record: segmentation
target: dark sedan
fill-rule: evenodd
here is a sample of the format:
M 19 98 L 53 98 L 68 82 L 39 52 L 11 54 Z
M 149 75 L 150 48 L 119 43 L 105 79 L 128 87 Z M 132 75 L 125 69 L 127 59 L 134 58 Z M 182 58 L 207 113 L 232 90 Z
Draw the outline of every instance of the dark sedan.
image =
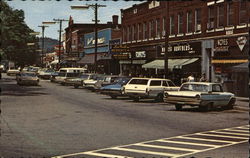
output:
M 108 95 L 112 98 L 114 99 L 118 97 L 118 96 L 122 96 L 124 95 L 123 92 L 123 86 L 132 78 L 128 77 L 121 77 L 117 79 L 113 84 L 105 86 L 100 88 L 101 93 L 104 94 Z

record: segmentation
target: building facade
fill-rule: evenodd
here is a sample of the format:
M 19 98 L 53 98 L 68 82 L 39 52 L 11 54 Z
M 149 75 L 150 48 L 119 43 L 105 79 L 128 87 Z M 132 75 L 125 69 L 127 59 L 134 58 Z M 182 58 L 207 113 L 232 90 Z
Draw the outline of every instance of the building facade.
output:
M 227 91 L 237 92 L 233 87 L 240 84 L 239 79 L 232 78 L 232 68 L 237 65 L 248 62 L 250 15 L 250 2 L 241 0 L 227 1 L 222 0 L 212 1 L 199 1 L 198 0 L 181 2 L 175 1 L 163 2 L 165 1 L 153 1 L 141 3 L 121 11 L 122 19 L 122 44 L 129 48 L 131 58 L 129 61 L 123 60 L 119 60 L 123 72 L 136 72 L 131 75 L 158 76 L 164 76 L 164 59 L 168 57 L 168 63 L 169 73 L 167 77 L 175 80 L 177 84 L 181 84 L 181 78 L 185 79 L 188 75 L 187 73 L 193 73 L 197 79 L 204 73 L 209 81 L 222 82 Z M 165 40 L 166 29 L 168 32 L 168 52 L 165 54 Z M 248 80 L 244 81 L 248 84 Z M 167 13 L 167 6 L 169 10 Z

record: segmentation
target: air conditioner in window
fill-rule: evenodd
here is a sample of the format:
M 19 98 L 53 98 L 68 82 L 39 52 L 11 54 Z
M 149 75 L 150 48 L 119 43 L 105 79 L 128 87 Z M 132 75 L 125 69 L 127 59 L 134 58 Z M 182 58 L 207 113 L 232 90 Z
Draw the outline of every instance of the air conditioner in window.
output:
M 197 24 L 196 27 L 196 31 L 201 31 L 201 24 Z
M 164 37 L 166 34 L 165 30 L 162 31 L 162 36 Z

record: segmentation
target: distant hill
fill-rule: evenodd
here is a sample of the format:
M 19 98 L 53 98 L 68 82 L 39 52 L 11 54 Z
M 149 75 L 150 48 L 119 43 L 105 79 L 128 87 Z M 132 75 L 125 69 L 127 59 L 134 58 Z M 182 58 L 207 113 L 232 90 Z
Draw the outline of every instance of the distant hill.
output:
M 44 49 L 45 51 L 43 52 L 47 53 L 48 52 L 49 53 L 54 52 L 54 47 L 56 44 L 57 46 L 59 41 L 55 39 L 45 37 L 44 40 Z M 42 48 L 42 38 L 39 38 L 39 47 Z

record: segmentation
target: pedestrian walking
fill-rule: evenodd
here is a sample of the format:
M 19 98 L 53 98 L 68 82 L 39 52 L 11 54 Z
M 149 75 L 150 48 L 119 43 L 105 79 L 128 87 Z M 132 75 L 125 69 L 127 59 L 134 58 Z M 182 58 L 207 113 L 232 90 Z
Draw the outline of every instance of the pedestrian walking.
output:
M 191 75 L 189 77 L 188 75 L 187 82 L 194 82 L 195 81 L 194 78 L 193 74 L 189 74 Z
M 199 81 L 202 82 L 207 82 L 206 75 L 207 74 L 203 73 Z

